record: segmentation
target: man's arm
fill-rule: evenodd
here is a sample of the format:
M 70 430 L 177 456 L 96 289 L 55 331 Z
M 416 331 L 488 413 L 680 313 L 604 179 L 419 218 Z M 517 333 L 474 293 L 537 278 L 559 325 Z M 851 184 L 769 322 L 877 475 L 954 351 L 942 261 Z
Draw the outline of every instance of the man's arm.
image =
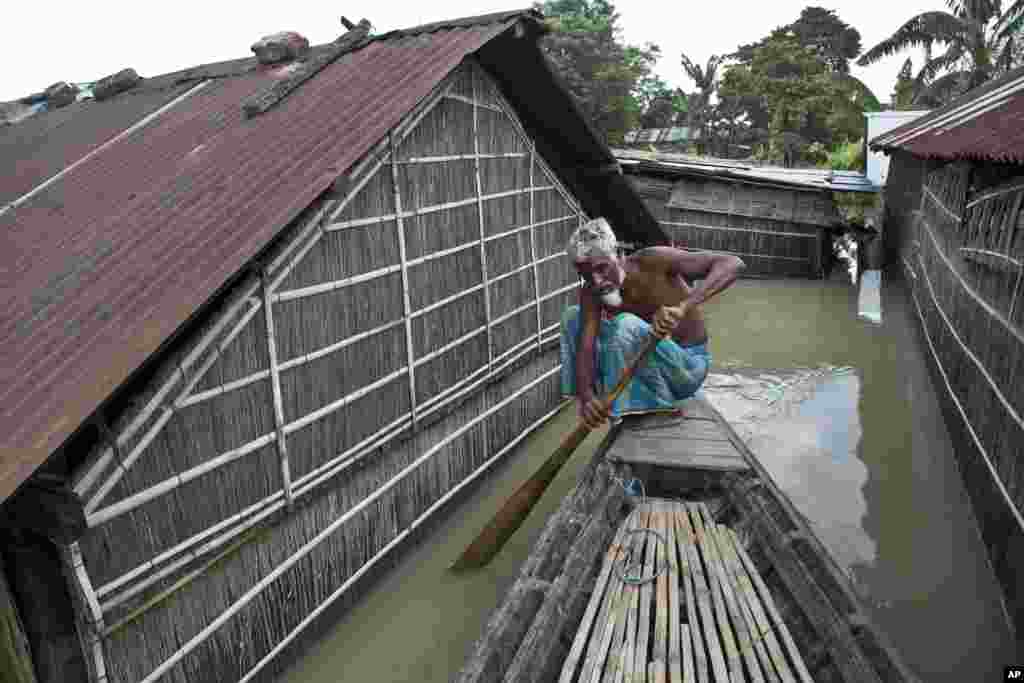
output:
M 666 261 L 670 275 L 679 275 L 691 280 L 700 279 L 701 283 L 692 288 L 686 301 L 687 308 L 701 304 L 732 285 L 746 266 L 740 258 L 732 255 L 709 252 L 690 252 L 671 247 L 659 247 L 644 249 L 644 254 Z

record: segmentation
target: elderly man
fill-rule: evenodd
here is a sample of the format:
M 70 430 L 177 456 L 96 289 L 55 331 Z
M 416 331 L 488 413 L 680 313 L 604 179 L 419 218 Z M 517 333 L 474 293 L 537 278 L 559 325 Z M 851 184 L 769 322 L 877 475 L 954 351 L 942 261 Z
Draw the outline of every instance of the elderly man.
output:
M 562 318 L 561 349 L 561 393 L 577 397 L 580 416 L 591 429 L 600 425 L 609 416 L 601 400 L 615 386 L 624 369 L 643 344 L 651 330 L 662 339 L 638 371 L 626 391 L 610 407 L 613 415 L 675 409 L 678 402 L 694 394 L 705 380 L 711 358 L 706 346 L 708 337 L 700 304 L 730 286 L 746 265 L 736 256 L 708 253 L 692 253 L 669 247 L 644 248 L 626 257 L 619 257 L 617 240 L 606 220 L 598 217 L 577 229 L 570 238 L 566 250 L 584 284 L 579 293 L 579 305 L 569 307 Z M 695 288 L 686 280 L 702 280 Z

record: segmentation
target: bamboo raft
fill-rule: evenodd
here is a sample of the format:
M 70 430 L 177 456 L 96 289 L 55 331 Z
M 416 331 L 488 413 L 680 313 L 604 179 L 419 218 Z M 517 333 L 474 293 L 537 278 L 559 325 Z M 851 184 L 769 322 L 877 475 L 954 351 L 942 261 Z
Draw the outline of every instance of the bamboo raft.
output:
M 703 399 L 691 399 L 681 415 L 630 416 L 612 428 L 575 487 L 552 516 L 502 604 L 496 609 L 457 679 L 460 683 L 554 681 L 561 683 L 711 683 L 916 681 L 881 633 L 867 618 L 849 581 L 796 510 L 723 417 Z

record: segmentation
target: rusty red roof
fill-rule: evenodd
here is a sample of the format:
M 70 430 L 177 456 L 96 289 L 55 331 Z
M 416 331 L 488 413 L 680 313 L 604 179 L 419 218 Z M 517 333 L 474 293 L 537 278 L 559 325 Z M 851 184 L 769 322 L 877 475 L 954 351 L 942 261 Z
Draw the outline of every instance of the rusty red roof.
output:
M 467 56 L 533 12 L 521 11 L 442 23 L 386 34 L 334 61 L 267 113 L 245 120 L 241 104 L 282 78 L 287 70 L 243 60 L 202 81 L 201 70 L 180 73 L 162 92 L 126 93 L 110 101 L 78 105 L 39 116 L 56 116 L 79 128 L 80 136 L 55 134 L 56 147 L 39 151 L 34 164 L 30 144 L 55 123 L 45 119 L 0 131 L 0 150 L 18 149 L 17 172 L 0 174 L 0 198 L 9 205 L 0 214 L 0 280 L 3 292 L 0 302 L 0 440 L 0 501 L 7 497 L 137 368 L 285 226 L 378 141 Z
M 977 87 L 949 104 L 869 141 L 872 149 L 887 151 L 904 151 L 918 157 L 950 160 L 967 159 L 1024 163 L 1024 67 Z

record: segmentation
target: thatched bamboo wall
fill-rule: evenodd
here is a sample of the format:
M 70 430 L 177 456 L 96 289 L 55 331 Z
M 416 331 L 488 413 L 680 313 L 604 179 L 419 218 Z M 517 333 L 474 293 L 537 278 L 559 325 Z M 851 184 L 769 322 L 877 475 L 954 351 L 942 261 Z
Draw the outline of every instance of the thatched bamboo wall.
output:
M 631 182 L 674 243 L 683 248 L 736 254 L 746 261 L 748 274 L 773 275 L 819 276 L 823 265 L 824 231 L 838 224 L 838 213 L 829 194 L 816 191 L 805 191 L 700 177 L 669 178 L 650 174 L 629 174 Z
M 355 168 L 341 189 L 308 209 L 196 333 L 169 351 L 160 369 L 120 415 L 111 416 L 109 435 L 77 475 L 76 488 L 86 502 L 89 533 L 66 550 L 94 681 L 221 681 L 268 677 L 311 620 L 331 603 L 344 608 L 386 563 L 389 549 L 415 532 L 435 510 L 539 424 L 559 404 L 557 342 L 559 317 L 578 286 L 563 251 L 566 236 L 584 218 L 577 202 L 566 192 L 527 138 L 510 108 L 482 69 L 468 62 Z
M 1024 175 L 1018 167 L 1016 180 L 999 182 L 1011 169 L 994 169 L 959 161 L 929 172 L 921 190 L 920 211 L 916 213 L 902 257 L 922 324 L 923 337 L 931 357 L 936 383 L 946 395 L 946 422 L 955 438 L 958 462 L 1019 638 L 1024 632 L 1024 532 L 1024 389 L 1024 293 L 1021 288 L 1024 277 Z

